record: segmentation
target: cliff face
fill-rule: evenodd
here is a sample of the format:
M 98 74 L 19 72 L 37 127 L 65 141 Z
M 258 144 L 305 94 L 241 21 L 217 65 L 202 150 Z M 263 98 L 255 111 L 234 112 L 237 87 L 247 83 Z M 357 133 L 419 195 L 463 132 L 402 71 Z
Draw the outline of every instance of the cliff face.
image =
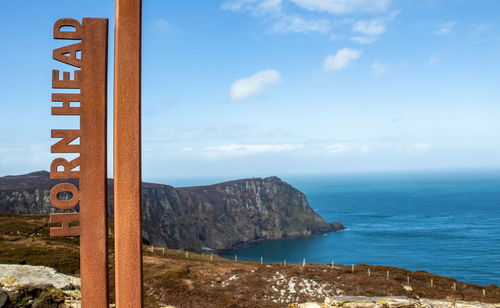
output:
M 340 230 L 344 227 L 339 223 L 327 223 L 311 209 L 303 193 L 276 177 L 271 177 L 263 179 L 257 178 L 238 180 L 207 186 L 176 188 L 166 185 L 143 183 L 143 237 L 152 244 L 159 247 L 180 248 L 199 251 L 208 248 L 218 250 L 231 248 L 246 243 L 265 240 L 311 236 L 315 234 Z M 41 171 L 21 176 L 0 177 L 0 212 L 19 213 L 38 213 L 43 214 L 61 211 L 52 206 L 49 199 L 49 190 L 57 182 L 49 179 L 49 173 Z M 112 180 L 109 180 L 109 201 L 108 212 L 113 217 Z

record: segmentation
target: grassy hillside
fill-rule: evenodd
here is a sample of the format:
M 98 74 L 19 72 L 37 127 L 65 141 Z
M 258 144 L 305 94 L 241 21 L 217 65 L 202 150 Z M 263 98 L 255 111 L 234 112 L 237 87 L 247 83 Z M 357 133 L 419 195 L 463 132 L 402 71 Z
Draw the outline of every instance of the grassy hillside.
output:
M 419 271 L 413 272 L 392 267 L 356 265 L 353 272 L 351 266 L 336 265 L 334 269 L 329 265 L 311 264 L 303 265 L 286 265 L 273 263 L 237 262 L 213 256 L 190 253 L 187 257 L 186 252 L 144 246 L 144 291 L 146 307 L 158 307 L 162 305 L 173 305 L 177 307 L 285 307 L 292 302 L 323 301 L 325 296 L 344 295 L 389 296 L 398 296 L 490 302 L 500 302 L 500 289 L 497 285 L 484 287 L 457 281 L 453 279 Z M 22 215 L 0 214 L 0 263 L 42 265 L 56 268 L 59 272 L 79 276 L 79 238 L 49 238 L 48 215 Z M 113 263 L 112 236 L 110 233 L 110 278 L 114 276 Z M 111 294 L 115 291 L 112 278 L 110 284 Z

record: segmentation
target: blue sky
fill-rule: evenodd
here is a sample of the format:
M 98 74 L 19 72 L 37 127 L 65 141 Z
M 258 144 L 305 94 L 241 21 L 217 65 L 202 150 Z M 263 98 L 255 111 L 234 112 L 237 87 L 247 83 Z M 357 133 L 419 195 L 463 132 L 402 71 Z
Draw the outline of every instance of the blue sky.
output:
M 493 0 L 421 0 L 240 0 L 218 1 L 143 1 L 143 175 L 146 180 L 190 176 L 260 176 L 294 174 L 500 167 L 500 2 Z M 3 40 L 0 56 L 1 123 L 0 128 L 0 175 L 24 173 L 48 168 L 54 156 L 50 154 L 50 128 L 75 128 L 79 123 L 50 115 L 50 70 L 60 66 L 51 58 L 52 50 L 62 45 L 51 38 L 52 25 L 58 18 L 106 17 L 110 19 L 110 55 L 113 51 L 114 1 L 33 1 L 5 1 L 0 12 L 0 33 Z M 109 131 L 110 153 L 112 149 L 112 118 L 110 114 Z M 112 110 L 112 87 L 109 87 L 109 110 Z M 109 85 L 112 85 L 112 61 L 110 57 Z

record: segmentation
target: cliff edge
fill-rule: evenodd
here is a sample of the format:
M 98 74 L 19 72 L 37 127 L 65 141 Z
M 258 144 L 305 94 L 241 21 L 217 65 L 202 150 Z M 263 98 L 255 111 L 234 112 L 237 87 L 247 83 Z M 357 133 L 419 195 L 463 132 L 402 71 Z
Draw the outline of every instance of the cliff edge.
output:
M 338 222 L 328 223 L 310 207 L 304 194 L 276 177 L 237 180 L 206 186 L 175 188 L 168 185 L 146 183 L 142 185 L 143 194 L 142 198 L 143 236 L 153 246 L 199 251 L 209 249 L 223 250 L 254 242 L 287 238 L 309 237 L 317 234 L 341 230 L 345 228 Z M 50 189 L 60 181 L 50 180 L 48 171 L 40 171 L 24 175 L 0 177 L 0 212 L 20 214 L 47 214 L 61 211 L 51 205 L 49 198 Z M 113 180 L 108 179 L 108 216 L 113 217 Z

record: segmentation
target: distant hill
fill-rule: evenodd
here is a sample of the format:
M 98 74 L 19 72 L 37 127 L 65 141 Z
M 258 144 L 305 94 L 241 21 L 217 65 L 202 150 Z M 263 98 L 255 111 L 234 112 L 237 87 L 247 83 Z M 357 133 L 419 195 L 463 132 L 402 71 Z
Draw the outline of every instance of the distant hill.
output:
M 342 230 L 344 227 L 338 222 L 328 223 L 310 207 L 303 193 L 276 177 L 237 180 L 206 186 L 176 188 L 166 185 L 150 183 L 142 183 L 143 197 L 143 238 L 153 246 L 200 251 L 204 249 L 223 250 L 258 241 L 288 238 L 310 237 L 316 234 Z M 39 171 L 24 175 L 0 177 L 0 212 L 19 214 L 45 214 L 63 211 L 52 206 L 49 199 L 50 189 L 57 183 L 66 181 L 49 179 L 49 172 Z M 108 216 L 113 217 L 113 180 L 108 178 Z

